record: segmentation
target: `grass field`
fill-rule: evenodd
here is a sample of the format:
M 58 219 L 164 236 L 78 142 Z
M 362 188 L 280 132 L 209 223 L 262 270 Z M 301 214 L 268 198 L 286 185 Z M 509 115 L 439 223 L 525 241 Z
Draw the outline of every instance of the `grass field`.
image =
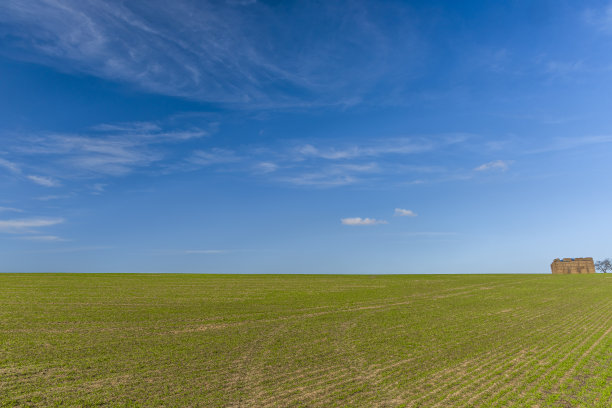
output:
M 612 275 L 555 276 L 551 275 L 423 275 L 401 276 L 184 275 L 0 274 L 0 406 L 240 406 L 249 407 L 296 406 L 402 406 L 409 407 L 498 406 L 611 407 L 612 401 Z

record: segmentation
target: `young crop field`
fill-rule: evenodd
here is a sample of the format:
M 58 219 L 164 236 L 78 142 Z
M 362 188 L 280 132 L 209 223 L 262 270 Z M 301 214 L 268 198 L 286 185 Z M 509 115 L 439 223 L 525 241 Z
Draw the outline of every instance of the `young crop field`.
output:
M 394 407 L 611 407 L 612 401 L 612 275 L 416 275 L 394 276 L 262 275 L 0 274 L 0 406 L 92 406 L 329 407 L 333 406 Z

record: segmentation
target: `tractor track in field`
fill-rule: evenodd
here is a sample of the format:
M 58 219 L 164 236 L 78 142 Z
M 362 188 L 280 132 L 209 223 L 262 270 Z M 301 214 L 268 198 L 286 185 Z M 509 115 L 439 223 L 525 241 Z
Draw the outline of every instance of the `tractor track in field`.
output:
M 328 376 L 318 376 L 318 382 L 307 386 L 295 387 L 284 392 L 285 396 L 298 393 L 310 388 L 314 385 L 320 386 L 328 384 L 320 393 L 327 393 L 336 386 L 339 386 L 354 382 L 360 377 L 374 378 L 367 372 L 374 371 L 376 376 L 380 372 L 390 369 L 398 365 L 405 364 L 415 359 L 409 358 L 397 363 L 393 363 L 386 365 L 389 367 L 378 370 L 374 368 L 366 369 L 363 375 L 364 370 L 358 371 L 354 370 L 345 370 L 338 368 L 334 369 L 332 373 Z M 395 302 L 376 305 L 368 305 L 364 307 L 355 308 L 350 311 L 361 310 L 366 310 L 379 309 L 385 307 L 391 307 L 408 302 Z M 476 285 L 475 290 L 468 293 L 473 293 L 477 290 L 482 290 L 480 287 L 484 285 Z M 258 405 L 265 406 L 268 401 L 258 401 Z M 465 295 L 466 291 L 457 292 L 455 291 L 454 295 Z M 278 401 L 280 396 L 276 395 L 275 397 L 271 397 L 273 401 Z M 289 381 L 296 380 L 290 376 L 286 376 Z M 508 283 L 493 286 L 505 286 L 510 283 Z M 314 392 L 309 395 L 318 395 L 319 392 Z M 485 290 L 491 289 L 491 285 L 488 285 Z M 514 281 L 509 284 L 514 284 Z M 532 317 L 537 318 L 538 316 Z
M 331 373 L 329 376 L 318 376 L 318 381 L 314 384 L 308 384 L 308 386 L 296 387 L 286 390 L 283 394 L 285 397 L 289 395 L 304 392 L 304 390 L 313 388 L 313 386 L 318 387 L 324 386 L 320 393 L 326 393 L 333 389 L 343 385 L 358 381 L 358 378 L 366 376 L 370 381 L 372 376 L 363 373 L 363 371 L 367 372 L 375 368 L 358 371 L 354 369 L 350 370 L 338 367 L 334 369 L 330 369 Z M 383 307 L 396 305 L 397 303 L 386 303 L 382 305 L 377 305 L 376 309 Z M 293 382 L 294 378 L 289 375 L 284 375 L 287 379 L 286 382 Z M 271 399 L 276 402 L 284 400 L 277 395 Z M 391 363 L 388 368 L 380 370 L 381 372 L 393 368 L 397 364 Z M 413 358 L 402 360 L 401 364 L 405 364 L 415 359 Z M 266 406 L 267 401 L 258 401 L 258 405 Z M 540 314 L 528 318 L 531 320 L 539 318 Z M 375 309 L 369 304 L 366 310 Z M 319 395 L 316 392 L 311 395 Z M 484 333 L 485 336 L 491 333 Z M 380 372 L 376 371 L 376 376 Z M 360 307 L 359 310 L 365 310 Z
M 108 405 L 209 406 L 246 407 L 308 406 L 418 407 L 569 406 L 605 406 L 612 389 L 609 383 L 612 333 L 612 286 L 607 276 L 559 277 L 526 275 L 437 278 L 365 277 L 279 277 L 275 276 L 217 277 L 164 276 L 163 283 L 156 276 L 116 278 L 53 276 L 50 283 L 44 275 L 23 276 L 21 281 L 8 279 L 10 290 L 0 294 L 0 406 L 94 405 L 108 400 Z
M 435 375 L 424 378 L 418 383 L 413 385 L 418 386 L 423 383 L 441 383 L 441 385 L 428 390 L 426 394 L 422 394 L 417 398 L 408 402 L 408 406 L 412 406 L 425 400 L 432 396 L 438 396 L 444 389 L 448 389 L 450 384 L 447 384 L 447 381 L 461 383 L 466 379 L 473 375 L 485 370 L 495 371 L 507 363 L 504 357 L 500 363 L 500 355 L 490 352 L 487 359 L 483 360 L 482 357 L 476 357 L 463 363 L 458 366 L 446 368 Z M 523 348 L 522 345 L 517 348 L 511 349 L 511 353 L 506 353 L 506 355 L 513 355 L 520 352 Z M 574 326 L 578 326 L 581 322 L 565 322 L 568 326 L 574 323 Z M 397 396 L 396 399 L 404 402 L 408 396 L 401 397 Z M 465 370 L 466 364 L 475 366 L 470 370 Z M 533 333 L 532 336 L 535 336 L 539 333 Z
M 432 396 L 439 396 L 445 390 L 453 389 L 450 386 L 455 383 L 460 384 L 464 384 L 466 380 L 481 372 L 495 372 L 506 365 L 508 361 L 508 357 L 519 354 L 525 350 L 523 344 L 517 345 L 523 341 L 517 340 L 507 346 L 515 346 L 509 349 L 503 354 L 495 353 L 491 351 L 486 359 L 479 357 L 475 357 L 467 362 L 472 368 L 468 370 L 462 365 L 445 369 L 433 377 L 429 377 L 422 382 L 436 383 L 440 385 L 431 389 L 426 393 L 413 400 L 409 401 L 407 406 L 411 407 L 418 403 L 428 400 Z M 573 326 L 578 327 L 582 322 L 566 322 L 567 326 Z M 537 336 L 541 333 L 533 332 L 531 336 Z M 451 380 L 451 385 L 446 382 Z M 548 350 L 555 348 L 549 347 Z
M 515 284 L 526 281 L 525 280 L 490 286 L 483 284 L 474 285 L 474 290 L 468 291 L 456 291 L 457 288 L 451 293 L 429 297 L 421 295 L 411 295 L 404 298 L 398 298 L 398 301 L 381 303 L 367 303 L 354 305 L 351 307 L 337 308 L 337 306 L 328 306 L 330 309 L 336 307 L 336 309 L 310 313 L 301 313 L 293 314 L 271 319 L 244 320 L 233 322 L 204 324 L 193 327 L 174 330 L 169 333 L 177 334 L 204 331 L 234 327 L 248 324 L 271 323 L 289 320 L 313 318 L 331 314 L 350 313 L 368 310 L 374 310 L 407 305 L 412 304 L 418 300 L 438 300 L 453 297 L 467 295 L 479 292 L 481 287 L 486 286 L 485 290 L 489 290 L 499 287 L 505 287 L 511 284 Z M 307 311 L 312 309 L 302 309 Z M 243 317 L 249 317 L 248 315 Z
M 503 391 L 505 388 L 499 386 L 502 384 L 509 385 L 514 383 L 514 387 L 526 370 L 524 369 L 526 366 L 535 365 L 539 362 L 544 355 L 550 355 L 551 351 L 558 349 L 559 344 L 555 343 L 555 344 L 533 355 L 531 355 L 529 359 L 522 360 L 520 364 L 512 367 L 513 369 L 496 376 L 492 375 L 488 376 L 487 381 L 482 384 L 478 383 L 477 382 L 476 387 L 472 386 L 476 392 L 467 400 L 467 405 L 474 405 L 479 402 L 482 396 L 491 393 L 491 398 Z M 461 391 L 461 395 L 470 395 L 470 389 Z M 492 393 L 492 391 L 497 391 L 496 393 Z M 439 404 L 435 406 L 443 406 Z
M 560 379 L 558 384 L 561 385 L 565 383 L 577 368 L 578 364 L 582 362 L 586 357 L 590 355 L 595 348 L 600 344 L 603 339 L 609 335 L 612 331 L 612 325 L 602 334 L 602 336 L 597 339 L 583 354 L 581 354 L 572 367 L 566 372 L 564 376 Z
M 422 378 L 416 383 L 411 383 L 417 387 L 424 383 L 437 383 L 447 378 L 451 377 L 455 380 L 466 376 L 475 369 L 480 369 L 484 366 L 488 366 L 495 363 L 497 360 L 498 355 L 489 350 L 486 354 L 487 358 L 483 360 L 483 356 L 478 356 L 463 362 L 456 366 L 446 368 L 438 372 L 432 376 L 426 376 Z M 528 319 L 521 319 L 519 324 L 519 319 L 517 319 L 517 325 L 523 324 L 527 321 L 538 320 L 543 314 L 531 315 Z M 434 388 L 427 395 L 439 392 L 441 389 L 446 388 L 445 384 Z M 478 366 L 467 372 L 464 367 L 478 361 Z M 492 334 L 491 332 L 485 332 L 482 336 L 488 336 Z M 512 353 L 518 352 L 522 347 L 516 349 L 512 349 Z M 418 400 L 423 399 L 426 395 L 420 394 Z M 533 332 L 530 336 L 536 336 L 538 332 Z
M 544 372 L 540 374 L 540 369 L 537 368 L 531 373 L 541 379 L 545 378 L 549 375 L 566 360 L 573 355 L 565 350 L 573 350 L 580 347 L 590 339 L 600 326 L 600 320 L 608 316 L 605 309 L 610 306 L 610 302 L 600 309 L 604 309 L 602 313 L 594 313 L 590 314 L 587 324 L 579 324 L 574 327 L 582 327 L 584 332 L 593 333 L 584 338 L 578 338 L 572 342 L 564 342 L 563 339 L 556 339 L 554 343 L 557 347 L 557 352 L 551 355 L 554 357 L 561 356 L 555 363 Z M 510 389 L 517 391 L 521 400 L 527 396 L 528 392 L 538 387 L 538 383 L 530 386 L 526 384 L 522 387 L 518 386 L 518 382 L 528 374 L 522 373 L 523 374 L 514 379 L 514 381 L 506 383 L 504 386 L 497 390 L 497 395 Z M 540 355 L 540 367 L 545 359 L 550 360 L 551 354 Z M 563 338 L 571 337 L 574 332 L 570 332 Z M 494 395 L 482 402 L 486 402 L 496 396 Z M 501 403 L 505 402 L 502 399 Z M 609 317 L 606 322 L 610 319 Z
M 409 358 L 396 363 L 392 363 L 381 369 L 377 370 L 373 367 L 367 370 L 365 374 L 351 370 L 344 370 L 339 367 L 335 368 L 330 368 L 331 373 L 327 376 L 317 376 L 320 380 L 314 384 L 310 383 L 305 386 L 291 388 L 280 395 L 276 395 L 267 400 L 258 401 L 258 406 L 266 406 L 269 404 L 274 404 L 280 402 L 287 402 L 286 398 L 292 395 L 299 395 L 303 396 L 304 390 L 315 388 L 321 388 L 318 392 L 311 393 L 306 395 L 315 396 L 321 394 L 327 394 L 334 389 L 353 382 L 359 382 L 359 378 L 366 378 L 370 381 L 374 380 L 378 374 L 401 365 L 414 361 L 414 358 Z M 540 318 L 541 314 L 534 315 L 527 320 L 534 320 Z M 491 363 L 497 362 L 497 356 L 492 356 Z M 292 379 L 290 376 L 286 378 L 289 383 L 298 378 Z M 367 371 L 374 371 L 375 375 L 368 375 Z M 350 398 L 345 402 L 350 403 Z M 565 322 L 568 326 L 571 322 Z

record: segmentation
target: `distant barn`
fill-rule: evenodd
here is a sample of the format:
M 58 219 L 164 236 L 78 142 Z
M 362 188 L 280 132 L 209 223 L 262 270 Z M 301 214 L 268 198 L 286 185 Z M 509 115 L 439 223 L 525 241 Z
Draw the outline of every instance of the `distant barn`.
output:
M 585 258 L 570 258 L 556 259 L 552 262 L 551 266 L 551 270 L 553 274 L 588 274 L 595 273 L 595 270 L 593 258 L 587 257 Z

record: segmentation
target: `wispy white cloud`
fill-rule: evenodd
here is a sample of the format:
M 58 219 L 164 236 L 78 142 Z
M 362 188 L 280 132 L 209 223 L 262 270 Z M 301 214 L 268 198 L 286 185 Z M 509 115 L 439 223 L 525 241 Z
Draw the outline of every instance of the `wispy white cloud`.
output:
M 361 100 L 374 85 L 382 86 L 386 78 L 392 78 L 396 90 L 416 64 L 420 46 L 411 14 L 404 7 L 386 6 L 398 19 L 381 18 L 374 5 L 352 1 L 332 1 L 321 4 L 299 3 L 288 10 L 253 1 L 174 1 L 171 10 L 157 2 L 123 2 L 119 1 L 89 2 L 77 0 L 23 0 L 0 2 L 0 34 L 4 34 L 6 54 L 60 68 L 134 84 L 148 91 L 209 101 L 239 103 L 245 106 L 298 106 L 315 103 L 350 104 Z M 295 35 L 295 33 L 312 33 L 309 25 L 316 14 L 319 35 Z
M 99 138 L 71 135 L 56 135 L 38 137 L 35 146 L 21 146 L 19 152 L 23 154 L 51 156 L 57 158 L 55 165 L 61 167 L 76 170 L 83 175 L 120 175 L 127 174 L 135 168 L 147 166 L 160 159 L 160 154 L 149 149 L 146 143 L 140 143 L 136 141 L 118 137 L 104 138 Z
M 404 155 L 417 155 L 447 148 L 464 140 L 468 136 L 462 135 L 445 135 L 428 138 L 424 137 L 368 140 L 358 144 L 338 147 L 328 145 L 317 147 L 310 143 L 301 143 L 296 147 L 296 142 L 286 142 L 280 145 L 263 147 L 255 145 L 240 146 L 236 149 L 219 148 L 199 149 L 192 151 L 190 155 L 181 162 L 168 165 L 167 172 L 188 171 L 214 166 L 223 171 L 231 171 L 247 173 L 251 176 L 266 178 L 270 181 L 300 186 L 321 187 L 334 187 L 360 183 L 370 180 L 377 175 L 386 176 L 407 173 L 440 172 L 445 170 L 439 166 L 425 165 L 412 165 L 403 160 Z
M 382 224 L 387 224 L 387 221 L 383 220 L 379 220 L 371 218 L 351 217 L 353 218 L 345 218 L 341 219 L 341 223 L 344 225 L 353 226 L 368 226 Z
M 70 134 L 46 133 L 19 137 L 7 147 L 8 152 L 29 165 L 23 169 L 29 176 L 19 176 L 45 186 L 69 185 L 72 181 L 84 178 L 97 181 L 84 187 L 94 194 L 102 193 L 107 178 L 124 176 L 136 172 L 155 174 L 165 174 L 209 168 L 224 172 L 240 172 L 260 180 L 297 186 L 324 188 L 370 183 L 404 175 L 414 178 L 417 173 L 445 173 L 448 169 L 420 159 L 426 155 L 432 156 L 442 150 L 459 147 L 472 136 L 462 133 L 425 136 L 362 139 L 357 143 L 345 143 L 284 141 L 271 145 L 238 145 L 233 148 L 215 147 L 201 148 L 214 143 L 211 139 L 197 140 L 209 135 L 209 130 L 197 128 L 177 129 L 175 122 L 169 130 L 157 123 L 145 122 L 102 124 L 89 128 L 87 132 Z M 38 197 L 42 200 L 65 198 L 67 194 Z
M 528 154 L 546 153 L 554 151 L 558 151 L 576 149 L 583 147 L 600 144 L 605 144 L 612 143 L 612 135 L 590 135 L 592 136 L 569 137 L 557 137 L 549 141 L 547 145 L 527 151 Z
M 457 232 L 443 231 L 397 231 L 395 232 L 386 232 L 387 235 L 397 237 L 412 238 L 416 238 L 441 239 L 459 238 L 462 234 Z
M 185 254 L 224 254 L 230 252 L 230 250 L 220 249 L 196 249 L 192 250 L 186 250 L 182 252 Z
M 323 166 L 309 165 L 298 168 L 296 174 L 279 179 L 280 181 L 295 185 L 321 187 L 334 187 L 353 184 L 364 181 L 364 176 L 379 172 L 379 168 L 377 163 L 372 163 L 349 164 L 351 163 L 327 164 Z
M 494 161 L 488 162 L 481 165 L 475 168 L 474 171 L 480 171 L 478 172 L 495 170 L 504 171 L 508 170 L 509 167 L 512 162 L 513 161 L 501 160 L 496 160 Z
M 66 194 L 64 195 L 49 195 L 36 197 L 36 200 L 43 201 L 49 201 L 53 200 L 66 199 L 74 196 L 71 194 Z
M 58 236 L 52 235 L 29 235 L 27 236 L 23 236 L 19 237 L 19 239 L 24 240 L 42 242 L 62 242 L 66 241 L 66 240 Z
M 414 217 L 418 215 L 411 210 L 399 208 L 395 208 L 394 212 L 394 216 L 403 216 Z
M 32 175 L 28 175 L 27 178 L 33 182 L 40 185 L 47 187 L 55 187 L 60 186 L 60 182 L 50 177 L 44 176 Z
M 307 144 L 297 147 L 295 150 L 299 158 L 313 157 L 330 160 L 353 159 L 367 157 L 374 157 L 386 155 L 403 155 L 427 152 L 446 145 L 457 143 L 466 139 L 463 135 L 454 135 L 451 137 L 445 137 L 440 140 L 421 138 L 402 138 L 372 141 L 364 144 L 341 147 L 316 147 L 311 144 Z
M 15 163 L 5 159 L 1 158 L 0 159 L 0 167 L 5 169 L 12 173 L 16 174 L 20 174 L 21 172 L 21 168 Z
M 515 72 L 515 68 L 512 63 L 514 60 L 509 50 L 505 48 L 485 47 L 476 51 L 473 57 L 474 61 L 472 61 L 475 66 L 482 66 L 489 71 L 501 74 Z
M 10 207 L 0 207 L 0 212 L 23 212 L 23 210 L 21 209 Z
M 30 250 L 26 252 L 33 253 L 65 253 L 86 252 L 90 252 L 94 251 L 107 250 L 115 247 L 110 246 L 106 246 L 101 245 L 97 246 L 89 246 L 67 247 L 59 247 L 48 249 L 42 249 Z
M 304 173 L 293 176 L 283 177 L 277 179 L 282 182 L 292 184 L 298 186 L 327 187 L 336 187 L 354 184 L 360 181 L 358 178 L 348 175 L 332 175 L 322 172 L 318 173 Z
M 199 166 L 208 166 L 218 164 L 223 164 L 239 162 L 242 159 L 236 155 L 236 154 L 233 150 L 217 148 L 215 148 L 208 150 L 198 150 L 194 151 L 192 156 L 188 160 L 189 163 Z
M 36 217 L 32 218 L 25 218 L 4 220 L 0 220 L 0 232 L 5 233 L 34 233 L 36 228 L 41 228 L 48 227 L 63 223 L 65 220 L 62 218 L 53 218 Z
M 565 77 L 576 73 L 586 71 L 585 63 L 581 60 L 571 61 L 562 61 L 550 60 L 545 62 L 545 69 L 548 74 L 559 77 Z
M 279 166 L 276 164 L 272 162 L 259 162 L 254 165 L 254 168 L 256 172 L 266 174 L 274 172 L 278 170 Z
M 91 130 L 98 132 L 104 135 L 113 135 L 118 136 L 123 139 L 129 139 L 135 143 L 145 143 L 149 144 L 171 142 L 178 142 L 201 138 L 210 135 L 210 131 L 200 128 L 176 129 L 168 130 L 163 128 L 160 124 L 149 122 L 126 122 L 122 123 L 100 124 L 91 127 Z
M 296 152 L 302 156 L 306 156 L 317 157 L 327 159 L 339 159 L 354 158 L 363 154 L 358 147 L 351 147 L 341 150 L 337 150 L 332 148 L 324 150 L 317 148 L 310 144 L 307 144 L 296 148 Z
M 91 193 L 95 195 L 99 195 L 103 193 L 105 191 L 107 184 L 101 183 L 96 183 L 91 186 Z
M 285 174 L 277 176 L 275 180 L 295 185 L 319 187 L 333 187 L 372 182 L 378 177 L 385 179 L 403 174 L 410 174 L 426 172 L 442 172 L 446 170 L 438 166 L 410 164 L 405 157 L 421 157 L 428 154 L 432 155 L 439 151 L 455 146 L 464 142 L 469 139 L 470 135 L 458 133 L 424 137 L 378 138 L 342 146 L 333 146 L 328 143 L 318 146 L 312 143 L 299 144 L 286 152 L 276 154 L 276 161 L 284 163 Z
M 420 231 L 415 232 L 405 232 L 401 234 L 405 236 L 426 237 L 443 237 L 460 235 L 456 232 L 447 232 L 427 231 Z
M 607 34 L 612 34 L 612 2 L 607 2 L 609 3 L 601 7 L 595 8 L 588 8 L 584 10 L 583 14 L 583 18 L 586 23 Z
M 210 135 L 208 130 L 200 128 L 194 128 L 166 130 L 157 124 L 146 122 L 134 122 L 136 123 L 104 124 L 95 126 L 87 132 L 66 134 L 60 133 L 45 133 L 33 135 L 21 135 L 7 145 L 7 149 L 13 156 L 25 158 L 32 172 L 45 172 L 47 176 L 33 175 L 25 176 L 29 180 L 44 186 L 58 186 L 63 178 L 123 176 L 137 170 L 161 164 L 172 151 L 171 146 L 177 143 L 183 143 Z M 5 160 L 4 167 L 19 169 L 14 163 Z
M 91 129 L 95 131 L 106 132 L 117 132 L 124 133 L 122 132 L 135 133 L 144 133 L 157 132 L 161 131 L 160 126 L 154 123 L 150 122 L 126 122 L 122 123 L 105 123 L 92 126 Z

